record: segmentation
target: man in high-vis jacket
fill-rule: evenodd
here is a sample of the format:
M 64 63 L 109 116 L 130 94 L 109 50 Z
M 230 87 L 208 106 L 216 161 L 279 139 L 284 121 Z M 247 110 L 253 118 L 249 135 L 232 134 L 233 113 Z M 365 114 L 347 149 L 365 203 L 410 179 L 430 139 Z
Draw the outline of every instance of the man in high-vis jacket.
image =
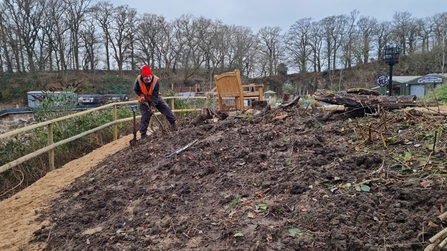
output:
M 139 107 L 141 113 L 141 117 L 139 130 L 142 139 L 147 138 L 147 131 L 149 124 L 150 119 L 156 108 L 165 116 L 170 124 L 170 130 L 177 130 L 176 123 L 176 117 L 162 97 L 159 94 L 159 78 L 153 74 L 151 68 L 147 65 L 143 65 L 141 68 L 141 74 L 137 76 L 136 80 L 134 84 L 134 92 L 138 95 Z

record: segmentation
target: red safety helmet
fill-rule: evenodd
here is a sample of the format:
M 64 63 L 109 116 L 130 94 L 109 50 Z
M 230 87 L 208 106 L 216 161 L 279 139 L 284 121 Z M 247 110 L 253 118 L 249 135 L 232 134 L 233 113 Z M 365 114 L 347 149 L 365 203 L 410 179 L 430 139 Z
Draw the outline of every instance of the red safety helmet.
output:
M 141 76 L 143 77 L 148 76 L 153 74 L 151 68 L 147 65 L 143 65 L 141 68 Z

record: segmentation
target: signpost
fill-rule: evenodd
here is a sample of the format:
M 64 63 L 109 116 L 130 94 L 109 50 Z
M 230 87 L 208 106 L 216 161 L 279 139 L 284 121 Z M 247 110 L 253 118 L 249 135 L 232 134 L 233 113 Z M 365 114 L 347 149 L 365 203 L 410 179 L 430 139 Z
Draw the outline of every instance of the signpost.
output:
M 383 74 L 381 74 L 377 76 L 376 81 L 379 86 L 384 87 L 388 84 L 389 79 L 387 78 L 389 77 Z
M 399 59 L 400 52 L 400 48 L 396 46 L 392 47 L 385 47 L 384 52 L 384 62 L 390 66 L 389 83 L 389 96 L 392 96 L 392 89 L 393 91 L 392 83 L 393 69 L 393 65 L 398 63 Z

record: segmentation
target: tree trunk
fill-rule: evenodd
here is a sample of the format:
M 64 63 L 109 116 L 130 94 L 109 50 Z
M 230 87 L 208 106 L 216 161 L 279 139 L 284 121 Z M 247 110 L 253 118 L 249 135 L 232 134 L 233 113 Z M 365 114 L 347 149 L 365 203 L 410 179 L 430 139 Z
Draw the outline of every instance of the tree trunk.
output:
M 348 90 L 348 91 L 344 93 L 340 92 L 333 92 L 325 90 L 319 89 L 315 93 L 314 98 L 319 101 L 323 101 L 330 104 L 343 105 L 347 107 L 354 108 L 363 108 L 361 107 L 372 109 L 374 110 L 380 107 L 389 110 L 395 109 L 399 109 L 410 106 L 416 106 L 416 95 L 398 96 L 378 96 L 374 91 L 365 89 Z

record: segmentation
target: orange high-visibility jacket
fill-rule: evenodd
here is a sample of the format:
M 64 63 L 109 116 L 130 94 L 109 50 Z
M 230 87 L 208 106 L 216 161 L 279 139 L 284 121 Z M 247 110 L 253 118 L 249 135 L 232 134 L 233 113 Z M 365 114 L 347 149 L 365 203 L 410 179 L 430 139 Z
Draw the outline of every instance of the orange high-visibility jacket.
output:
M 158 83 L 159 79 L 157 76 L 153 75 L 153 79 L 148 89 L 145 83 L 144 83 L 139 75 L 138 77 L 137 75 L 137 81 L 138 81 L 141 92 L 144 94 L 146 100 L 150 100 L 151 101 L 153 100 L 152 95 L 153 95 L 153 91 L 155 87 Z M 140 95 L 139 97 L 138 95 L 138 101 L 142 100 L 141 99 Z

